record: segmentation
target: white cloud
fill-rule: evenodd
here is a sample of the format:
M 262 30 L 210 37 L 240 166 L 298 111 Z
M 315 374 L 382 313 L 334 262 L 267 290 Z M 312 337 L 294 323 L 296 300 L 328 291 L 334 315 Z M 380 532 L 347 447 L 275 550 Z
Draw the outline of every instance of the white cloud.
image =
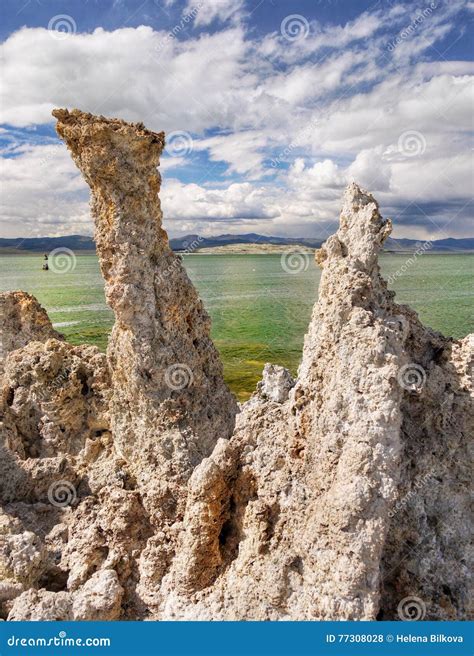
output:
M 1 166 L 3 185 L 0 209 L 0 226 L 4 236 L 53 236 L 65 234 L 90 234 L 92 229 L 89 211 L 89 197 L 88 188 L 64 147 L 58 145 L 19 147 L 15 156 L 2 159 Z
M 247 178 L 258 177 L 262 172 L 262 165 L 265 147 L 269 145 L 269 136 L 263 132 L 257 131 L 248 131 L 244 132 L 237 132 L 227 135 L 221 135 L 200 140 L 195 142 L 195 150 L 208 150 L 210 161 L 221 161 L 229 164 L 229 173 L 247 174 Z
M 352 164 L 348 167 L 348 175 L 351 181 L 355 181 L 364 187 L 372 190 L 375 192 L 388 191 L 390 186 L 391 174 L 391 169 L 389 163 L 384 159 L 383 152 L 383 147 L 377 146 L 374 148 L 361 150 Z
M 244 36 L 241 27 L 199 37 L 183 43 L 149 27 L 141 26 L 137 28 L 123 28 L 109 33 L 98 27 L 92 34 L 75 34 L 61 40 L 54 39 L 49 31 L 41 28 L 22 29 L 10 36 L 2 46 L 3 69 L 2 74 L 2 97 L 0 121 L 17 126 L 51 122 L 51 110 L 56 106 L 79 107 L 87 111 L 121 116 L 128 120 L 142 120 L 153 129 L 200 131 L 211 126 L 226 123 L 230 105 L 235 104 L 231 96 L 238 91 L 242 73 L 239 62 L 245 51 Z
M 197 220 L 201 222 L 210 221 L 223 221 L 246 219 L 269 219 L 278 215 L 277 211 L 274 207 L 265 188 L 255 186 L 249 183 L 234 183 L 225 189 L 214 188 L 208 189 L 196 184 L 183 184 L 176 180 L 168 180 L 163 186 L 161 195 L 163 210 L 165 217 L 173 221 L 185 219 Z
M 231 224 L 235 231 L 255 230 L 293 234 L 315 234 L 337 216 L 341 188 L 353 177 L 379 195 L 383 207 L 398 210 L 412 203 L 446 203 L 446 209 L 436 210 L 436 222 L 448 222 L 456 205 L 462 210 L 453 232 L 473 233 L 464 206 L 470 196 L 473 65 L 463 61 L 427 61 L 437 53 L 432 47 L 453 33 L 456 15 L 464 4 L 459 0 L 439 4 L 421 20 L 416 19 L 425 3 L 398 4 L 389 9 L 365 13 L 345 25 L 321 25 L 312 20 L 308 37 L 291 43 L 276 31 L 260 40 L 245 25 L 244 0 L 189 0 L 182 13 L 193 11 L 193 27 L 177 38 L 145 26 L 107 31 L 100 28 L 89 34 L 75 34 L 58 41 L 46 29 L 20 29 L 1 45 L 3 62 L 1 120 L 17 127 L 49 123 L 54 106 L 66 106 L 142 122 L 152 129 L 190 132 L 193 139 L 193 155 L 163 158 L 163 204 L 168 228 L 177 233 L 192 229 L 205 233 L 221 231 L 218 223 Z M 47 234 L 91 231 L 87 213 L 87 191 L 63 146 L 19 145 L 15 138 L 4 149 L 17 155 L 4 161 L 3 232 Z M 418 155 L 400 152 L 400 141 L 405 133 L 419 132 L 424 146 Z M 430 221 L 421 213 L 399 229 L 407 233 L 426 235 Z M 212 24 L 220 30 L 209 34 L 197 28 Z M 183 183 L 176 179 L 183 170 L 194 183 Z M 48 166 L 39 164 L 48 156 Z
M 195 26 L 206 26 L 210 24 L 215 20 L 225 22 L 230 19 L 234 20 L 238 20 L 241 16 L 244 4 L 244 0 L 188 0 L 184 13 L 188 14 L 196 12 Z

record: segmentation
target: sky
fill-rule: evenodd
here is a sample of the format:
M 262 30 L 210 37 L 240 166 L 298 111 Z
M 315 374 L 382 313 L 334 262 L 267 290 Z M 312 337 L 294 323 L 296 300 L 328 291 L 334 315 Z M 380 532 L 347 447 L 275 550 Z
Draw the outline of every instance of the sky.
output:
M 171 0 L 2 0 L 0 7 L 1 72 L 0 125 L 1 168 L 0 237 L 90 235 L 94 231 L 89 211 L 89 190 L 55 131 L 51 110 L 56 107 L 78 108 L 97 114 L 143 122 L 149 129 L 166 132 L 167 145 L 159 164 L 163 182 L 160 194 L 165 226 L 171 236 L 255 233 L 284 236 L 326 238 L 335 228 L 344 187 L 353 180 L 376 195 L 383 214 L 394 221 L 394 236 L 426 240 L 474 236 L 473 205 L 473 2 L 468 0 Z

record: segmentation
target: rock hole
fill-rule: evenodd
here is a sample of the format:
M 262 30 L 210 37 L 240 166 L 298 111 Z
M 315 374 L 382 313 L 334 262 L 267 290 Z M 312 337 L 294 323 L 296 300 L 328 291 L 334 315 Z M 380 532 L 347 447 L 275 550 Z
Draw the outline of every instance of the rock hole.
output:
M 455 598 L 449 586 L 445 585 L 442 585 L 442 591 L 450 600 L 454 605 L 455 603 Z
M 78 372 L 78 377 L 80 382 L 82 386 L 81 389 L 81 394 L 86 397 L 90 390 L 88 383 L 87 376 L 84 372 Z
M 240 536 L 239 524 L 237 514 L 237 506 L 234 497 L 232 496 L 229 503 L 228 518 L 223 524 L 219 536 L 219 540 L 220 550 L 223 561 L 228 563 L 232 561 L 237 557 L 239 548 Z
M 223 525 L 221 531 L 219 535 L 219 542 L 221 546 L 221 547 L 225 547 L 227 544 L 232 533 L 232 531 L 233 525 L 231 520 L 230 519 L 223 523 Z
M 301 557 L 300 556 L 296 556 L 292 561 L 289 566 L 290 569 L 296 572 L 301 575 L 303 574 L 303 562 Z
M 63 570 L 58 567 L 54 567 L 45 572 L 39 580 L 39 585 L 40 587 L 52 592 L 59 592 L 67 590 L 67 583 L 69 574 L 69 570 Z
M 226 546 L 232 533 L 233 521 L 233 517 L 235 513 L 236 507 L 235 501 L 233 497 L 231 497 L 229 505 L 229 512 L 230 516 L 224 523 L 221 529 L 219 536 L 219 542 L 222 548 Z
M 9 407 L 12 406 L 14 398 L 14 392 L 13 388 L 8 388 L 6 399 L 6 403 Z

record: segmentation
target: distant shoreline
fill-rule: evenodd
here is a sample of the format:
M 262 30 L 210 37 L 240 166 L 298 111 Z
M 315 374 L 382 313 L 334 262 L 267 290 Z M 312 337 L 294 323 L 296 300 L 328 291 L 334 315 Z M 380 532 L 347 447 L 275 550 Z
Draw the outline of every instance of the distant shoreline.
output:
M 258 250 L 242 249 L 232 248 L 224 251 L 223 247 L 207 248 L 197 250 L 193 252 L 179 251 L 174 251 L 177 255 L 186 256 L 213 255 L 215 256 L 236 255 L 277 255 L 295 253 L 306 253 L 312 256 L 317 249 L 310 249 L 307 247 L 290 246 L 284 247 L 278 247 L 267 250 Z M 0 256 L 17 256 L 42 257 L 46 251 L 17 250 L 7 249 L 4 250 L 0 249 Z M 427 255 L 463 255 L 474 254 L 474 249 L 458 250 L 437 250 L 423 251 L 423 257 Z M 409 249 L 403 250 L 398 250 L 388 249 L 382 251 L 382 254 L 399 255 L 414 255 L 415 251 Z M 96 250 L 73 250 L 75 257 L 96 255 Z
M 228 254 L 232 255 L 249 254 L 278 254 L 296 252 L 312 253 L 323 245 L 324 239 L 297 237 L 284 237 L 260 235 L 256 233 L 249 233 L 240 235 L 226 234 L 208 237 L 193 235 L 177 238 L 170 238 L 169 245 L 174 252 L 182 254 Z M 93 238 L 79 235 L 71 235 L 60 237 L 16 238 L 12 239 L 0 238 L 0 255 L 37 254 L 46 254 L 51 255 L 56 252 L 72 251 L 76 256 L 80 254 L 89 255 L 96 252 Z M 474 252 L 474 237 L 458 238 L 449 238 L 437 240 L 418 240 L 388 237 L 384 245 L 384 252 L 421 254 L 432 253 L 461 253 L 465 254 Z

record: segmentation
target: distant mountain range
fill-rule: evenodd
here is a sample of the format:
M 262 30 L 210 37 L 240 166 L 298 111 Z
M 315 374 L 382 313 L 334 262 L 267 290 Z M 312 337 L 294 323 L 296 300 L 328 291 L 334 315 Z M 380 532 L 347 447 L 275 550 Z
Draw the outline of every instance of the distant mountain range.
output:
M 287 245 L 292 246 L 303 245 L 310 248 L 319 248 L 324 240 L 307 238 L 296 238 L 265 236 L 253 233 L 239 235 L 227 234 L 209 237 L 202 237 L 198 235 L 188 235 L 181 238 L 175 238 L 170 240 L 171 248 L 176 251 L 184 251 L 188 250 L 193 252 L 202 248 L 209 248 L 240 244 L 275 245 Z
M 91 237 L 74 235 L 59 237 L 23 238 L 13 238 L 15 239 L 0 238 L 0 253 L 4 254 L 9 253 L 35 252 L 48 253 L 54 249 L 59 248 L 68 248 L 74 251 L 95 251 L 95 243 Z
M 313 238 L 295 238 L 267 236 L 250 233 L 238 235 L 227 234 L 210 237 L 202 237 L 198 235 L 190 235 L 169 240 L 172 249 L 178 252 L 197 252 L 201 249 L 207 249 L 231 245 L 235 245 L 238 251 L 238 244 L 270 245 L 295 247 L 299 245 L 308 248 L 319 248 L 324 240 Z M 60 237 L 0 239 L 0 254 L 31 253 L 48 253 L 57 248 L 68 248 L 74 251 L 95 251 L 95 244 L 91 237 L 75 235 Z M 431 252 L 459 252 L 474 251 L 474 238 L 449 239 L 433 240 L 431 248 L 423 248 Z M 415 252 L 424 242 L 423 240 L 399 239 L 388 238 L 385 245 L 385 250 L 393 252 Z

